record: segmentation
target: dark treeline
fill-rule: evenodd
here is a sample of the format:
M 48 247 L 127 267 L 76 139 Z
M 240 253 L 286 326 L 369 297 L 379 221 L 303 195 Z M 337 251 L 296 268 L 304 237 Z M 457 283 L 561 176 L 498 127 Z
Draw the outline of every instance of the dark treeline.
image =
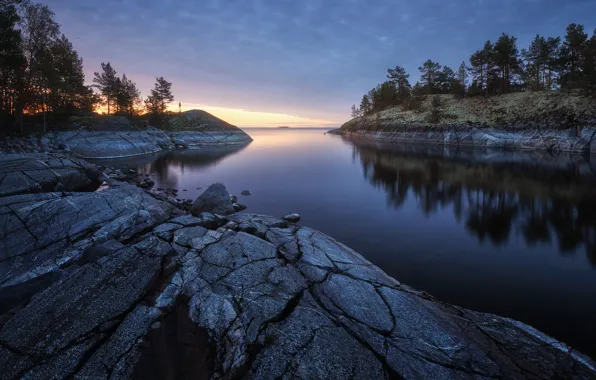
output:
M 536 35 L 528 48 L 518 49 L 517 38 L 503 33 L 495 42 L 487 41 L 482 48 L 471 55 L 468 62 L 463 62 L 456 71 L 449 67 L 429 59 L 419 67 L 420 81 L 412 86 L 409 81 L 409 75 L 403 67 L 398 66 L 388 70 L 386 81 L 378 85 L 363 96 L 360 106 L 352 105 L 352 117 L 376 113 L 386 108 L 398 105 L 402 105 L 409 109 L 419 108 L 421 95 L 450 94 L 462 97 L 467 96 L 486 96 L 514 92 L 552 90 L 558 89 L 565 90 L 582 89 L 587 95 L 596 92 L 596 29 L 590 37 L 582 25 L 569 24 L 564 37 L 547 37 Z
M 170 83 L 161 78 L 157 78 L 155 87 L 144 101 L 135 83 L 124 74 L 119 76 L 110 63 L 102 63 L 100 72 L 96 73 L 92 85 L 86 85 L 82 59 L 74 49 L 72 44 L 65 35 L 61 33 L 59 24 L 54 20 L 54 13 L 45 5 L 33 3 L 26 0 L 0 0 L 0 131 L 5 131 L 17 124 L 23 133 L 23 118 L 43 114 L 44 131 L 47 119 L 58 120 L 72 115 L 89 114 L 98 107 L 104 107 L 108 114 L 134 116 L 145 111 L 157 120 L 166 112 L 167 104 L 173 100 Z

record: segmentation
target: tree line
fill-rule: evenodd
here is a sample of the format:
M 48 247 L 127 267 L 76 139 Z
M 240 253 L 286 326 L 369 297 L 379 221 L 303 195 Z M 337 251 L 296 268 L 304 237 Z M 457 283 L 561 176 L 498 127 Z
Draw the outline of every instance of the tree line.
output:
M 157 120 L 164 115 L 168 104 L 174 100 L 171 90 L 171 83 L 161 77 L 156 79 L 155 87 L 147 98 L 143 100 L 135 82 L 125 75 L 119 76 L 109 63 L 102 63 L 100 72 L 95 74 L 92 85 L 86 85 L 82 59 L 66 36 L 62 33 L 53 13 L 48 6 L 23 0 L 0 0 L 0 126 L 20 125 L 23 133 L 23 115 L 43 115 L 45 129 L 46 115 L 55 120 L 72 115 L 81 114 L 88 114 L 98 107 L 104 106 L 108 114 L 134 116 L 145 111 Z
M 378 85 L 363 96 L 359 107 L 352 105 L 351 111 L 352 117 L 376 113 L 388 107 L 403 105 L 410 109 L 419 106 L 421 95 L 452 94 L 459 97 L 486 96 L 515 92 L 536 91 L 567 90 L 581 89 L 587 94 L 596 94 L 596 29 L 590 37 L 584 30 L 584 26 L 579 24 L 569 24 L 564 37 L 547 37 L 536 35 L 527 48 L 518 49 L 517 38 L 503 32 L 495 42 L 486 41 L 483 47 L 472 54 L 467 62 L 463 61 L 456 71 L 430 59 L 424 62 L 418 69 L 421 79 L 412 86 L 409 81 L 410 76 L 402 66 L 387 70 L 387 80 Z

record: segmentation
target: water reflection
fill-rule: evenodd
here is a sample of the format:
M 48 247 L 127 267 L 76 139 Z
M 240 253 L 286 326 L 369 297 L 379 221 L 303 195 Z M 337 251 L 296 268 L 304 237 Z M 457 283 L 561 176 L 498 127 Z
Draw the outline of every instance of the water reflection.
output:
M 143 174 L 151 174 L 155 176 L 161 186 L 166 187 L 175 188 L 184 174 L 186 170 L 204 168 L 208 168 L 216 165 L 226 157 L 238 153 L 247 147 L 247 145 L 229 145 L 231 146 L 204 149 L 206 150 L 192 150 L 172 151 L 161 155 L 156 159 L 149 160 L 141 165 L 137 165 L 139 172 Z
M 353 158 L 360 160 L 365 177 L 376 187 L 384 190 L 388 195 L 388 203 L 398 210 L 413 196 L 424 215 L 430 216 L 440 210 L 450 208 L 458 221 L 464 224 L 468 232 L 482 242 L 489 242 L 497 246 L 506 245 L 513 234 L 521 234 L 529 246 L 554 243 L 562 254 L 571 254 L 583 249 L 592 265 L 596 267 L 596 178 L 594 167 L 589 158 L 574 156 L 553 156 L 546 153 L 523 153 L 488 152 L 434 149 L 427 147 L 410 147 L 386 145 L 353 140 Z

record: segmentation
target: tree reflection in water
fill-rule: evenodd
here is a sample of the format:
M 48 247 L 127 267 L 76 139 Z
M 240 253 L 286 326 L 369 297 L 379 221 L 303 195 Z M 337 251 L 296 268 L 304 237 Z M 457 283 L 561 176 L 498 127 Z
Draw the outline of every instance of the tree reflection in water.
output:
M 513 234 L 521 234 L 529 246 L 541 244 L 556 244 L 561 254 L 572 254 L 583 247 L 593 267 L 596 267 L 596 175 L 588 159 L 573 156 L 557 157 L 537 152 L 538 158 L 529 153 L 511 153 L 501 152 L 487 160 L 487 152 L 444 151 L 425 148 L 409 148 L 352 141 L 354 148 L 354 158 L 360 160 L 365 177 L 376 187 L 384 190 L 388 195 L 388 203 L 396 208 L 401 208 L 409 197 L 416 199 L 421 210 L 427 216 L 435 213 L 441 208 L 450 207 L 458 221 L 464 224 L 467 230 L 481 242 L 488 241 L 497 246 L 506 245 Z

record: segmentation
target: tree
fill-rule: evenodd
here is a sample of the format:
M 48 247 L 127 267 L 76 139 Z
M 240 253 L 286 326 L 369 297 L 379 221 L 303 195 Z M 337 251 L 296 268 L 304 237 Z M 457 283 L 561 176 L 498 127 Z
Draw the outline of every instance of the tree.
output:
M 524 70 L 525 84 L 527 88 L 537 91 L 546 87 L 546 70 L 548 58 L 548 47 L 546 39 L 538 35 L 537 34 L 531 43 L 528 49 L 522 49 L 521 54 L 525 62 Z
M 23 10 L 25 15 L 20 19 L 22 20 L 21 27 L 23 52 L 28 64 L 27 63 L 28 70 L 25 74 L 23 104 L 30 113 L 43 112 L 44 116 L 44 131 L 46 126 L 45 121 L 46 110 L 48 110 L 47 103 L 49 95 L 48 90 L 50 85 L 49 81 L 54 70 L 50 49 L 56 42 L 60 35 L 59 25 L 54 20 L 54 14 L 46 5 L 36 4 L 24 3 Z
M 115 103 L 115 99 L 119 84 L 118 83 L 117 73 L 112 67 L 110 63 L 105 63 L 101 62 L 102 73 L 95 72 L 93 82 L 96 84 L 93 86 L 99 90 L 103 98 L 102 103 L 107 106 L 107 114 L 109 115 L 112 107 Z
M 363 115 L 367 115 L 371 113 L 372 111 L 372 107 L 371 100 L 368 95 L 363 95 L 360 105 L 360 110 Z
M 172 83 L 167 81 L 162 77 L 158 77 L 156 81 L 154 89 L 152 89 L 150 94 L 145 101 L 145 105 L 148 113 L 151 114 L 154 119 L 161 120 L 166 113 L 168 104 L 174 101 L 174 97 L 171 91 Z
M 517 38 L 510 36 L 503 32 L 502 34 L 494 45 L 493 48 L 493 57 L 495 66 L 497 67 L 500 73 L 500 85 L 502 93 L 508 93 L 510 89 L 512 75 L 519 73 L 520 66 L 519 61 L 519 52 L 516 44 Z
M 360 109 L 358 108 L 354 105 L 352 105 L 351 108 L 351 116 L 352 118 L 356 118 L 360 116 Z
M 441 65 L 440 64 L 429 59 L 423 63 L 423 65 L 418 68 L 421 74 L 421 81 L 422 85 L 426 90 L 428 94 L 432 94 L 437 92 L 438 90 L 437 80 L 441 69 Z
M 397 97 L 397 101 L 399 105 L 405 100 L 409 98 L 411 94 L 411 86 L 409 82 L 409 75 L 402 66 L 396 66 L 395 69 L 388 69 L 387 77 L 396 87 Z
M 592 36 L 587 42 L 583 53 L 582 70 L 585 76 L 586 84 L 586 90 L 591 93 L 596 92 L 596 29 L 595 29 Z
M 464 60 L 461 64 L 459 67 L 457 74 L 457 79 L 461 87 L 464 91 L 464 95 L 466 89 L 468 85 L 468 76 L 469 78 L 468 72 L 468 68 Z
M 546 42 L 546 77 L 546 88 L 549 90 L 553 89 L 553 85 L 557 79 L 557 74 L 555 74 L 559 71 L 560 61 L 560 49 L 561 41 L 560 37 L 552 38 L 554 37 L 549 37 Z
M 483 49 L 475 52 L 470 58 L 470 70 L 477 87 L 481 91 L 479 92 L 487 96 L 491 77 L 494 73 L 493 62 L 493 46 L 490 41 L 486 41 Z
M 52 110 L 55 114 L 64 115 L 73 113 L 75 109 L 88 108 L 89 103 L 92 103 L 95 98 L 90 96 L 92 90 L 84 84 L 85 78 L 83 67 L 83 61 L 79 56 L 66 36 L 62 35 L 50 48 L 45 58 L 46 62 L 43 66 L 47 68 L 44 74 L 48 88 L 48 108 Z
M 17 109 L 22 109 L 21 101 L 20 97 L 23 85 L 22 81 L 23 77 L 22 73 L 26 60 L 21 50 L 21 45 L 22 41 L 21 32 L 17 27 L 20 20 L 17 8 L 18 1 L 7 1 L 5 0 L 0 2 L 0 125 L 4 126 L 11 124 Z
M 455 74 L 453 70 L 447 66 L 443 66 L 442 70 L 437 74 L 436 87 L 436 92 L 439 93 L 446 94 L 451 92 L 453 84 L 455 80 Z
M 584 31 L 583 25 L 571 24 L 567 28 L 565 38 L 560 53 L 561 53 L 560 60 L 561 64 L 560 83 L 562 88 L 575 88 L 580 87 L 583 77 L 581 68 L 583 57 L 587 42 L 588 36 Z
M 114 95 L 115 100 L 116 112 L 125 114 L 130 115 L 134 115 L 136 106 L 139 102 L 140 96 L 140 92 L 137 88 L 135 83 L 127 77 L 124 73 L 122 78 L 116 78 L 116 83 Z

